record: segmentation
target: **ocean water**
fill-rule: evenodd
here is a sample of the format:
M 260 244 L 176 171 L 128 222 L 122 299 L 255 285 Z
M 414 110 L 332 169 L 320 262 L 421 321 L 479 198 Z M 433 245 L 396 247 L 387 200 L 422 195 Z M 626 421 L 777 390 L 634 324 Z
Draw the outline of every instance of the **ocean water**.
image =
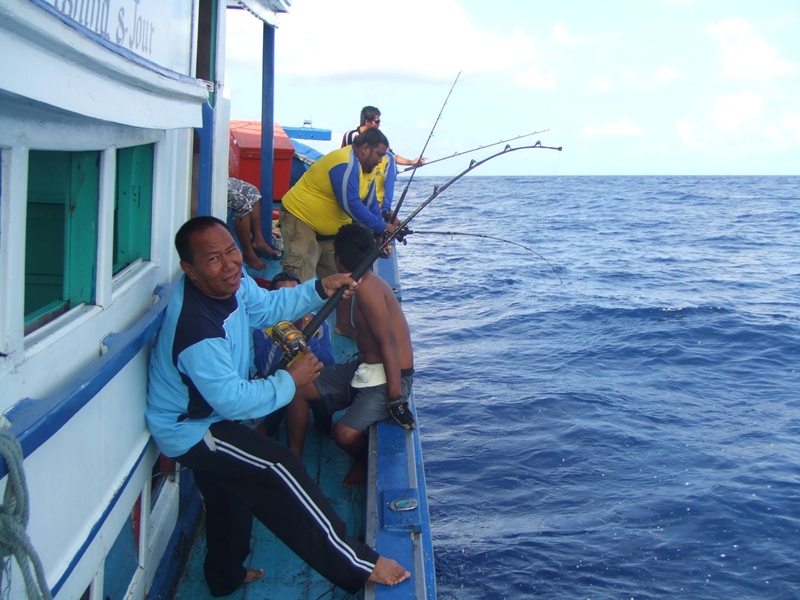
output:
M 416 359 L 415 386 L 429 496 L 439 599 L 564 598 L 620 599 L 677 598 L 800 598 L 800 177 L 468 177 L 438 196 L 411 223 L 412 230 L 481 233 L 517 242 L 537 253 L 490 239 L 430 233 L 413 234 L 399 250 L 404 305 L 412 330 Z M 415 177 L 400 217 L 419 205 L 443 179 Z

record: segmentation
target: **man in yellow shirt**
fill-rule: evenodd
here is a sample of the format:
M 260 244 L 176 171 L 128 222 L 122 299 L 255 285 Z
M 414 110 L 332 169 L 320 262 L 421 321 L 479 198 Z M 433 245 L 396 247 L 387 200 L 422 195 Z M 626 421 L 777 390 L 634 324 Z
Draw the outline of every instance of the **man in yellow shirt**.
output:
M 379 174 L 377 168 L 390 147 L 387 138 L 378 128 L 370 128 L 356 138 L 352 145 L 330 152 L 311 165 L 301 178 L 283 197 L 279 218 L 285 253 L 283 264 L 284 271 L 294 271 L 304 282 L 318 274 L 335 274 L 337 270 L 334 260 L 333 238 L 341 226 L 356 221 L 369 229 L 377 236 L 382 236 L 385 231 L 393 231 L 395 226 L 383 221 L 376 193 L 375 179 Z

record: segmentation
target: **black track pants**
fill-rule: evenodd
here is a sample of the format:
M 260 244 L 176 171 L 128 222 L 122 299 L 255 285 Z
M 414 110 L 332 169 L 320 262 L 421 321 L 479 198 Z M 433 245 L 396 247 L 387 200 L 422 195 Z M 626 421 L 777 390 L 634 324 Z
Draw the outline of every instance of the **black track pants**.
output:
M 366 544 L 348 537 L 345 525 L 318 486 L 310 477 L 301 461 L 291 450 L 272 439 L 263 436 L 238 423 L 223 421 L 212 425 L 206 438 L 176 460 L 193 470 L 199 488 L 203 496 L 206 512 L 207 555 L 205 562 L 205 577 L 214 596 L 229 594 L 241 585 L 246 575 L 243 563 L 250 551 L 249 546 L 253 515 L 257 518 L 302 559 L 331 582 L 353 594 L 361 589 L 374 568 L 378 554 Z

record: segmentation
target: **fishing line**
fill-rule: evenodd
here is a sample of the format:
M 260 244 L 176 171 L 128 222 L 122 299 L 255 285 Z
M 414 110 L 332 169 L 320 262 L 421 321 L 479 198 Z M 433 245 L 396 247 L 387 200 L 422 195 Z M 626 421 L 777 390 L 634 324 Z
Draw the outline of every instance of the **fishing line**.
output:
M 433 193 L 424 201 L 393 231 L 385 234 L 384 241 L 371 250 L 350 274 L 351 278 L 357 280 L 361 278 L 394 239 L 403 235 L 408 223 L 436 198 L 454 183 L 479 166 L 495 158 L 514 151 L 532 149 L 544 149 L 561 151 L 562 147 L 543 146 L 539 140 L 532 145 L 513 148 L 507 145 L 503 150 L 479 161 L 471 160 L 467 168 L 441 186 L 436 187 Z M 307 340 L 318 330 L 324 320 L 330 315 L 341 300 L 345 292 L 345 286 L 338 289 L 324 304 L 302 331 Z M 284 365 L 277 368 L 285 368 Z
M 522 248 L 538 257 L 548 265 L 559 280 L 560 284 L 564 283 L 552 264 L 543 256 L 534 250 L 524 245 L 514 241 L 502 238 L 484 234 L 466 232 L 444 231 L 422 230 L 409 230 L 403 234 L 429 234 L 448 235 L 453 236 L 457 235 L 475 237 L 494 240 L 510 244 Z
M 419 160 L 423 157 L 428 144 L 433 135 L 433 134 L 445 107 L 454 88 L 462 72 L 463 71 L 459 71 L 451 87 L 435 121 L 428 137 L 418 158 L 417 164 L 411 167 L 412 172 L 406 185 L 390 218 L 390 223 L 393 223 L 397 217 L 400 208 L 405 198 L 414 175 L 415 170 L 419 167 Z
M 515 137 L 502 140 L 490 144 L 478 146 L 469 150 L 454 153 L 454 154 L 433 160 L 427 161 L 418 167 L 423 167 L 432 164 L 453 158 L 483 149 L 490 148 L 490 147 L 528 137 L 549 131 L 549 129 L 532 132 L 531 133 L 519 135 Z M 404 173 L 417 167 L 409 167 L 399 172 Z

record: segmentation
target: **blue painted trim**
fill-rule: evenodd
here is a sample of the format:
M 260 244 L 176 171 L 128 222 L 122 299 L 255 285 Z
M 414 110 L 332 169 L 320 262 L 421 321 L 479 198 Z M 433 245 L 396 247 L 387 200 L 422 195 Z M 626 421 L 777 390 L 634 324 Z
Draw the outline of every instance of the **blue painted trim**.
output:
M 208 216 L 212 214 L 212 195 L 213 147 L 213 136 L 214 110 L 207 101 L 202 108 L 202 127 L 195 129 L 198 135 L 200 147 L 199 174 L 198 183 L 198 216 Z
M 103 355 L 65 383 L 61 388 L 51 395 L 40 399 L 24 398 L 4 414 L 12 424 L 8 432 L 18 439 L 22 447 L 23 456 L 27 457 L 57 433 L 63 426 L 116 376 L 156 334 L 162 322 L 172 286 L 158 286 L 155 291 L 159 298 L 158 302 L 129 329 L 121 333 L 110 333 L 102 340 L 107 349 Z M 0 460 L 0 480 L 8 474 L 6 462 Z
M 412 566 L 416 564 L 414 557 L 414 538 L 418 538 L 422 553 L 422 573 L 412 568 L 412 585 L 394 586 L 376 586 L 375 600 L 388 600 L 416 598 L 417 583 L 416 578 L 423 576 L 427 600 L 436 600 L 435 572 L 428 503 L 419 435 L 419 428 L 410 433 L 390 421 L 381 421 L 376 426 L 377 446 L 377 474 L 376 490 L 377 508 L 376 549 L 382 556 L 390 556 L 402 564 Z M 387 505 L 394 499 L 412 497 L 419 502 L 417 509 L 403 513 L 393 513 Z M 413 451 L 416 476 L 416 488 L 411 487 L 408 475 L 408 451 Z M 418 422 L 412 393 L 411 408 Z M 407 436 L 411 436 L 411 450 L 409 450 Z
M 275 48 L 275 32 L 274 28 L 265 23 L 263 27 L 262 58 L 261 148 L 260 177 L 262 198 L 270 202 L 273 200 L 274 175 L 274 93 L 275 89 L 274 72 Z M 262 208 L 261 215 L 261 227 L 263 235 L 269 242 L 272 238 L 272 212 Z
M 121 496 L 147 452 L 150 446 L 154 443 L 151 439 L 145 446 L 133 467 L 106 507 L 101 516 L 95 523 L 81 546 L 72 559 L 61 577 L 51 590 L 51 594 L 55 597 L 74 570 L 80 560 L 86 552 L 102 526 L 105 522 Z
M 137 64 L 170 79 L 201 88 L 205 88 L 204 84 L 195 78 L 174 71 L 160 65 L 120 45 L 114 43 L 66 15 L 45 0 L 28 0 L 42 10 L 54 16 L 62 22 L 79 33 L 129 61 Z
M 296 139 L 300 139 L 326 141 L 330 141 L 332 131 L 329 129 L 324 129 L 309 127 L 289 127 L 283 126 L 284 131 L 289 138 Z

